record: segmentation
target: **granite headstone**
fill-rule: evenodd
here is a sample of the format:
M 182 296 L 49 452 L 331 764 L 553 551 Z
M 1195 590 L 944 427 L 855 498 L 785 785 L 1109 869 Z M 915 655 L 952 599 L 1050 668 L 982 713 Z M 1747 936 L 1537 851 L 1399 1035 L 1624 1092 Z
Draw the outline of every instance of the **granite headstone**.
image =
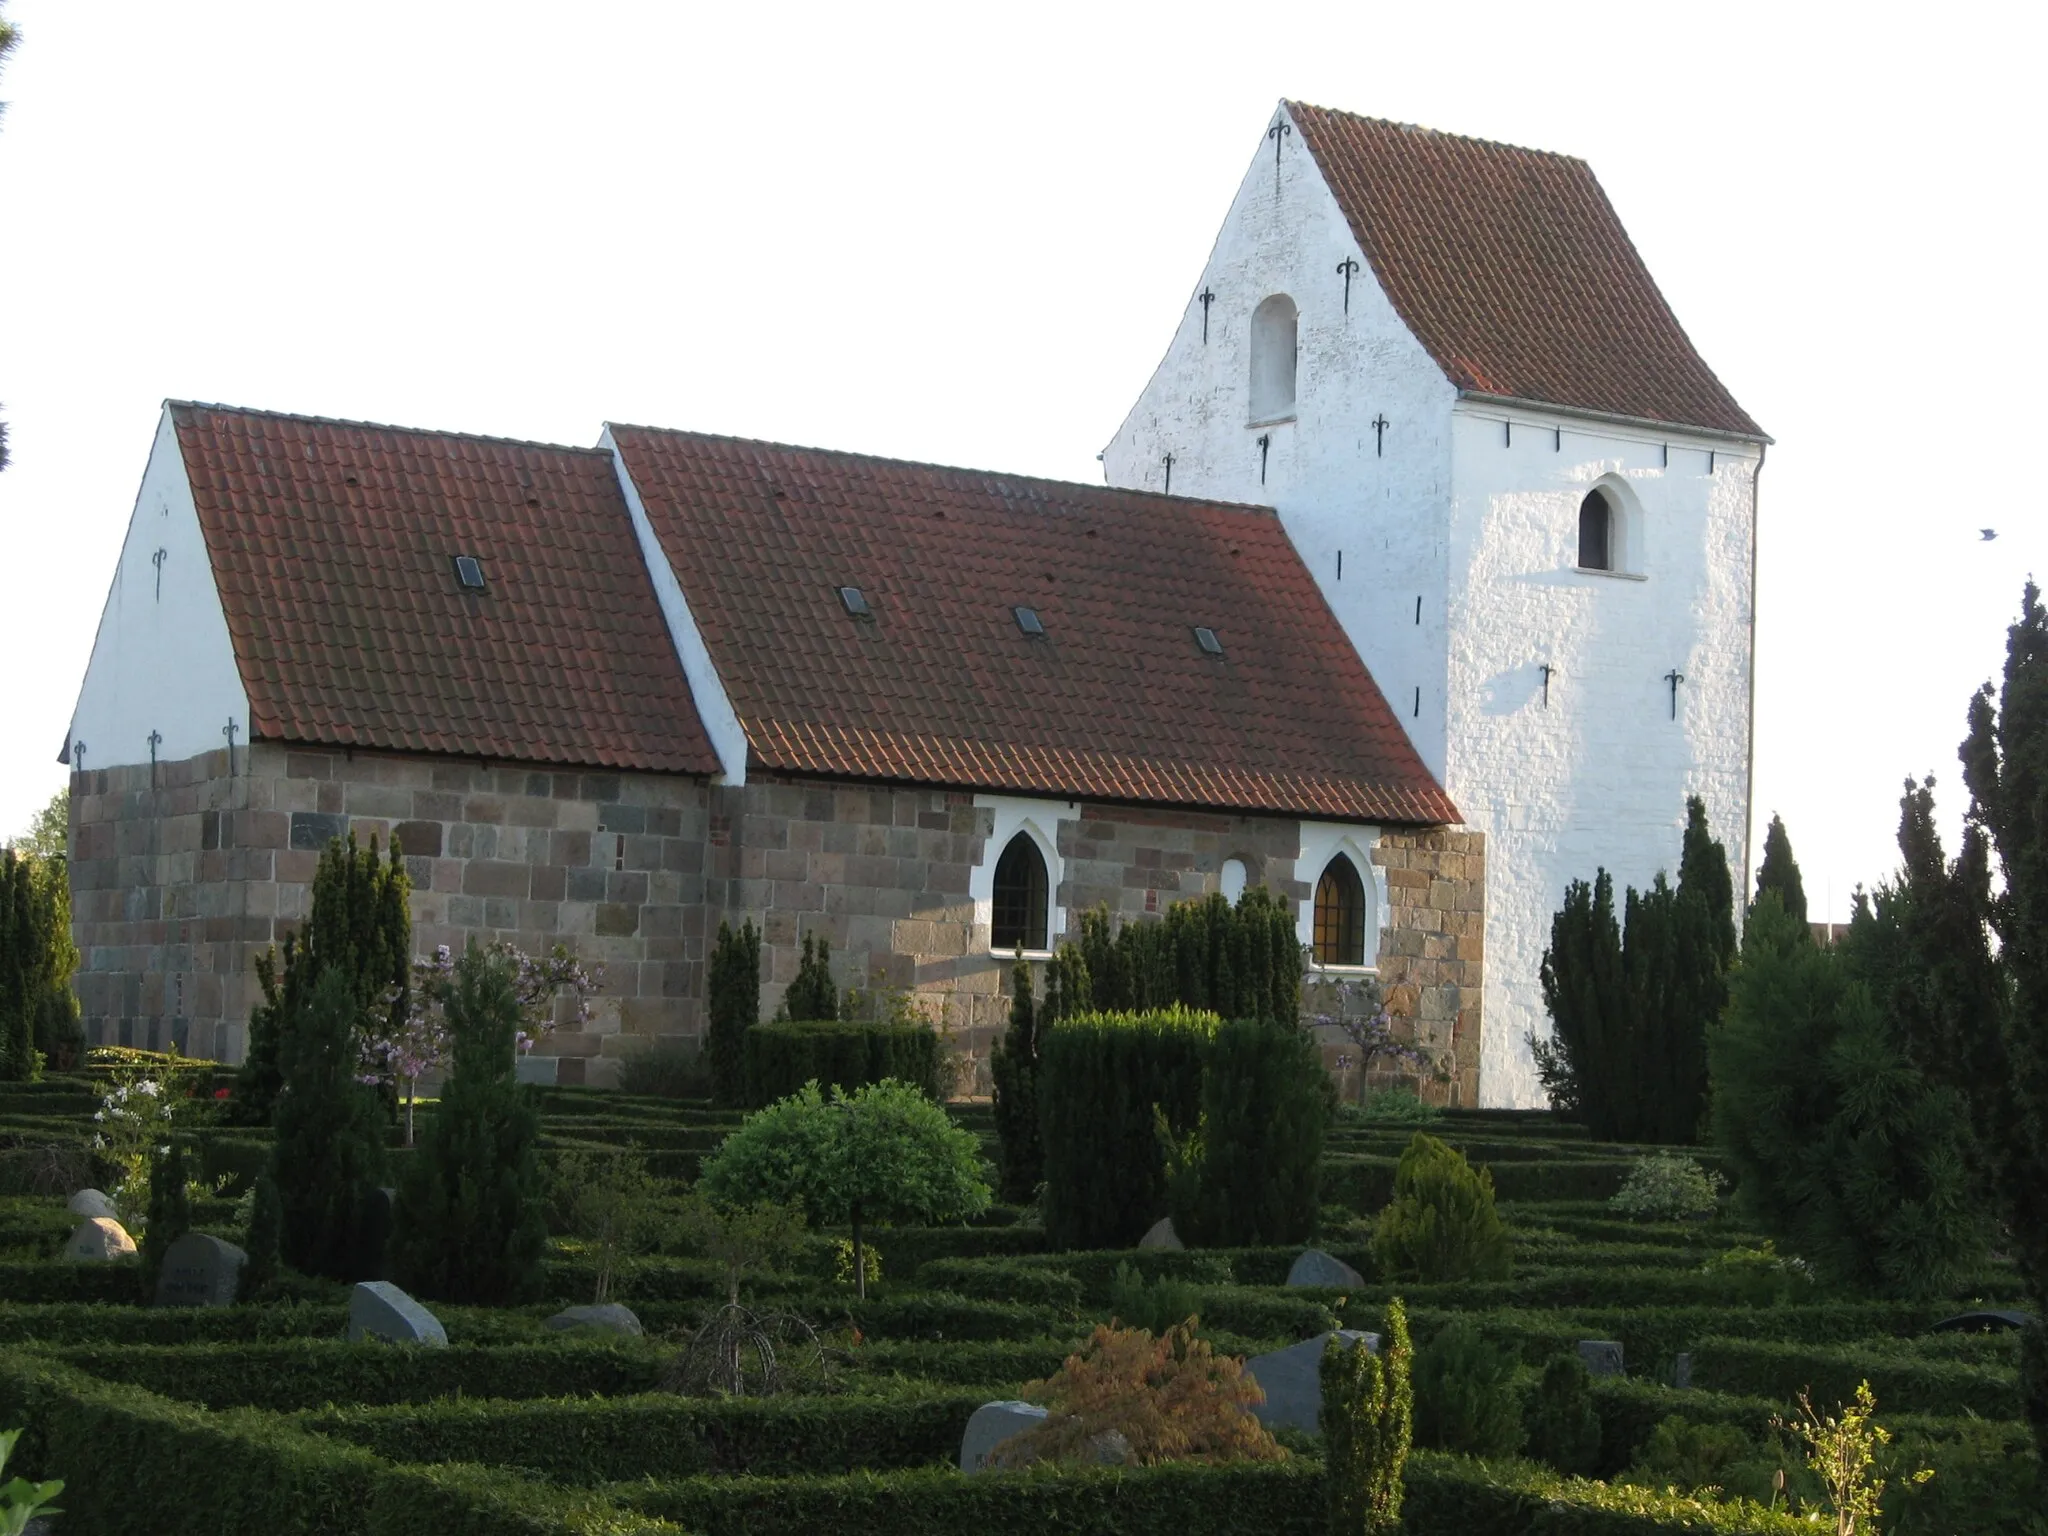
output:
M 1621 1342 L 1606 1340 L 1580 1340 L 1577 1345 L 1578 1353 L 1593 1378 L 1625 1376 L 1624 1349 Z
M 1321 1398 L 1320 1365 L 1325 1348 L 1337 1340 L 1337 1347 L 1364 1347 L 1377 1354 L 1380 1342 L 1378 1334 L 1349 1329 L 1327 1332 L 1287 1348 L 1250 1358 L 1244 1367 L 1263 1389 L 1266 1400 L 1252 1410 L 1269 1430 L 1284 1427 L 1314 1432 L 1319 1429 Z
M 137 1252 L 135 1243 L 118 1221 L 108 1217 L 96 1217 L 84 1221 L 71 1235 L 66 1244 L 65 1257 L 68 1261 L 85 1263 L 113 1261 L 134 1257 Z
M 158 1306 L 226 1307 L 235 1303 L 241 1270 L 248 1258 L 241 1248 L 207 1234 L 187 1232 L 172 1243 L 164 1256 L 157 1283 L 155 1301 Z
M 118 1220 L 119 1212 L 110 1197 L 99 1189 L 87 1187 L 79 1190 L 71 1195 L 67 1203 L 67 1211 L 84 1219 L 103 1218 Z
M 572 1307 L 559 1312 L 547 1320 L 547 1327 L 559 1331 L 583 1330 L 633 1336 L 644 1336 L 643 1326 L 633 1311 L 622 1304 L 608 1303 Z
M 1138 1240 L 1137 1248 L 1144 1249 L 1182 1250 L 1185 1246 L 1175 1230 L 1171 1217 L 1163 1217 L 1157 1222 Z
M 352 1342 L 367 1339 L 445 1348 L 449 1340 L 438 1318 L 394 1284 L 382 1281 L 358 1282 L 351 1295 L 347 1338 Z
M 986 1403 L 971 1416 L 963 1436 L 959 1461 L 960 1470 L 969 1474 L 986 1469 L 989 1455 L 1001 1442 L 1043 1424 L 1048 1416 L 1048 1410 L 1041 1406 L 1020 1401 L 1007 1400 Z
M 1288 1286 L 1354 1289 L 1365 1284 L 1362 1275 L 1352 1267 L 1324 1251 L 1312 1248 L 1303 1252 L 1293 1263 L 1284 1284 Z

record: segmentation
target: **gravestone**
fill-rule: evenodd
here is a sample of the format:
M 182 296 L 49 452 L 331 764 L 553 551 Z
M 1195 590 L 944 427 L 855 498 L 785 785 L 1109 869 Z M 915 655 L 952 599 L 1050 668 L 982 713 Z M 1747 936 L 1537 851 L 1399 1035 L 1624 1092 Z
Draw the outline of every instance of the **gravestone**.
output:
M 1312 1432 L 1319 1431 L 1321 1396 L 1320 1364 L 1325 1348 L 1337 1340 L 1337 1347 L 1364 1347 L 1376 1354 L 1380 1345 L 1378 1334 L 1349 1329 L 1327 1332 L 1282 1350 L 1252 1357 L 1244 1367 L 1264 1391 L 1265 1401 L 1252 1410 L 1267 1429 L 1291 1428 Z
M 1686 1390 L 1691 1388 L 1692 1360 L 1690 1352 L 1681 1352 L 1675 1356 L 1673 1375 L 1673 1387 L 1682 1390 Z
M 1590 1375 L 1596 1378 L 1625 1376 L 1623 1344 L 1617 1341 L 1582 1340 L 1577 1343 L 1578 1352 Z
M 1138 1240 L 1137 1248 L 1144 1249 L 1182 1250 L 1184 1245 L 1178 1236 L 1170 1217 L 1163 1217 L 1157 1222 Z
M 444 1327 L 432 1313 L 399 1288 L 387 1281 L 358 1282 L 351 1295 L 347 1338 L 352 1342 L 367 1339 L 445 1348 L 448 1342 Z
M 1983 1310 L 1969 1312 L 1944 1319 L 1932 1325 L 1930 1331 L 1965 1331 L 1980 1332 L 2019 1330 L 2026 1328 L 2032 1320 L 2030 1314 L 2016 1310 Z
M 633 1336 L 644 1336 L 643 1326 L 633 1311 L 622 1304 L 608 1303 L 568 1308 L 548 1319 L 547 1327 L 559 1331 L 583 1330 Z
M 66 1206 L 69 1212 L 84 1219 L 103 1218 L 118 1220 L 118 1211 L 110 1197 L 97 1188 L 82 1188 L 70 1196 Z
M 134 1257 L 137 1252 L 135 1243 L 118 1221 L 108 1217 L 86 1219 L 72 1234 L 66 1243 L 65 1257 L 68 1261 L 85 1263 L 114 1261 Z
M 959 1463 L 961 1472 L 975 1473 L 986 1469 L 989 1455 L 1000 1442 L 1043 1424 L 1049 1415 L 1044 1407 L 1020 1401 L 1009 1400 L 988 1403 L 977 1409 L 970 1419 L 963 1435 Z
M 187 1232 L 171 1244 L 162 1261 L 154 1300 L 157 1306 L 227 1307 L 235 1303 L 240 1274 L 248 1255 L 239 1247 L 207 1234 Z
M 1284 1283 L 1288 1286 L 1335 1288 L 1345 1289 L 1363 1286 L 1365 1280 L 1354 1268 L 1324 1251 L 1312 1248 L 1304 1251 L 1294 1262 Z

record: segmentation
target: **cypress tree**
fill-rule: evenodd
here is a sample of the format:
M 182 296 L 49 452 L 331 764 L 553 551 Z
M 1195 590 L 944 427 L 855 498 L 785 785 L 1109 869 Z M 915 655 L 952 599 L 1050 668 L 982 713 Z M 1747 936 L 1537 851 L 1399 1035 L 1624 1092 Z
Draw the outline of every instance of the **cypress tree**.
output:
M 1936 1028 L 1923 1060 L 1957 1086 L 1970 1104 L 2035 1319 L 2022 1338 L 2021 1395 L 2042 1456 L 2048 1459 L 2048 622 L 2038 586 L 2026 583 L 2020 617 L 2010 628 L 2001 690 L 1986 685 L 1972 698 L 1961 761 L 1972 803 L 1957 864 L 1943 868 L 1931 823 L 1909 829 L 1923 849 L 1927 885 L 1942 892 L 1924 950 Z M 1994 853 L 2004 882 L 1994 895 L 1989 875 Z M 1995 961 L 1984 938 L 1987 930 L 1999 940 Z
M 239 1278 L 237 1299 L 241 1301 L 262 1300 L 276 1285 L 281 1265 L 282 1209 L 276 1183 L 270 1172 L 266 1170 L 258 1176 L 254 1188 L 251 1215 L 244 1242 L 247 1259 Z
M 1631 1017 L 1620 928 L 1615 917 L 1612 878 L 1601 868 L 1592 883 L 1574 881 L 1568 886 L 1562 907 L 1553 917 L 1551 941 L 1541 963 L 1540 980 L 1554 1030 L 1549 1043 L 1554 1107 L 1581 1116 L 1598 1139 L 1613 1139 L 1608 1120 L 1613 1105 L 1628 1096 L 1633 1086 L 1619 1077 L 1631 1058 L 1625 1048 Z
M 1808 912 L 1801 874 L 1781 818 L 1774 814 L 1769 825 L 1764 843 L 1763 857 L 1757 875 L 1757 898 L 1768 892 L 1776 892 L 1785 915 L 1800 925 L 1808 924 Z
M 744 1034 L 759 1021 L 760 933 L 748 918 L 737 933 L 722 921 L 708 970 L 706 1051 L 711 1072 L 714 1102 L 722 1108 L 741 1107 L 745 1101 L 744 1068 Z
M 62 854 L 45 857 L 0 848 L 0 1081 L 25 1081 L 35 1077 L 46 1059 L 62 1060 L 75 1054 L 81 1042 L 77 1026 L 77 1003 L 70 984 L 80 958 L 71 937 L 67 866 Z
M 546 1238 L 543 1173 L 539 1158 L 540 1121 L 530 1093 L 515 1081 L 515 1040 L 521 1014 L 512 967 L 506 959 L 472 945 L 457 963 L 443 1003 L 454 1045 L 452 1070 L 425 1143 L 414 1156 L 398 1192 L 391 1242 L 392 1266 L 405 1287 L 436 1299 L 480 1305 L 510 1305 L 536 1299 L 543 1286 L 541 1260 Z
M 166 1149 L 151 1156 L 147 1218 L 140 1247 L 142 1298 L 145 1304 L 152 1302 L 164 1259 L 170 1247 L 191 1229 L 193 1214 L 188 1190 L 184 1145 L 175 1135 Z
M 1385 1332 L 1377 1355 L 1360 1343 L 1345 1349 L 1334 1338 L 1324 1350 L 1319 1364 L 1329 1529 L 1331 1536 L 1384 1536 L 1399 1529 L 1406 1460 L 1411 1447 L 1413 1424 L 1412 1349 L 1403 1302 L 1396 1296 L 1387 1307 Z
M 1000 1146 L 1000 1195 L 1005 1201 L 1021 1204 L 1031 1202 L 1043 1177 L 1043 1147 L 1040 1130 L 1038 1096 L 1038 1037 L 1031 970 L 1020 954 L 1012 969 L 1012 1005 L 1008 1030 L 992 1054 L 993 1110 Z
M 1187 1175 L 1168 1178 L 1175 1232 L 1187 1243 L 1200 1246 L 1264 1246 L 1301 1244 L 1313 1236 L 1320 1214 L 1319 1173 L 1328 1113 L 1327 1077 L 1311 1035 L 1297 1025 L 1253 1019 L 1225 1020 L 1205 1046 L 1201 1077 L 1199 1129 Z
M 281 1250 L 286 1261 L 303 1272 L 350 1282 L 377 1278 L 380 1257 L 371 1250 L 371 1203 L 384 1175 L 385 1151 L 376 1092 L 360 1082 L 360 1011 L 349 973 L 335 965 L 322 973 L 294 1015 L 283 1018 L 280 1036 L 281 1085 L 275 1109 L 276 1138 L 271 1164 L 282 1212 Z
M 331 840 L 315 872 L 309 917 L 299 930 L 286 936 L 281 952 L 269 949 L 254 962 L 264 999 L 251 1012 L 246 1052 L 230 1103 L 231 1117 L 243 1123 L 269 1123 L 282 1081 L 282 1041 L 290 1022 L 303 1016 L 305 1003 L 324 970 L 341 970 L 360 1019 L 380 1015 L 393 1032 L 409 1010 L 411 953 L 410 886 L 395 838 L 384 861 L 373 837 L 367 850 L 360 849 L 352 832 L 346 841 Z
M 797 973 L 786 989 L 777 1017 L 781 1021 L 835 1020 L 838 1016 L 838 992 L 830 972 L 830 940 L 808 933 L 803 937 Z

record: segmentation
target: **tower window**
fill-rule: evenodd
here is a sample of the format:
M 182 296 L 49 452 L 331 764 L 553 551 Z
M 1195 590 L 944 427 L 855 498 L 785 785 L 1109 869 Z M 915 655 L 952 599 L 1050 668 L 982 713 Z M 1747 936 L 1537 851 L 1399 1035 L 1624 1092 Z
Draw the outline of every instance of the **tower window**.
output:
M 1250 338 L 1250 419 L 1255 423 L 1282 418 L 1294 411 L 1296 402 L 1297 310 L 1291 298 L 1281 293 L 1266 298 L 1253 313 Z
M 1359 966 L 1365 964 L 1365 896 L 1360 876 L 1350 859 L 1341 853 L 1331 859 L 1318 881 L 1314 898 L 1313 935 L 1314 959 L 1318 965 Z
M 1021 831 L 1011 838 L 999 859 L 994 874 L 991 919 L 991 948 L 999 953 L 1017 950 L 1042 951 L 1048 948 L 1049 883 L 1046 863 L 1034 839 Z
M 1583 569 L 1606 571 L 1615 569 L 1614 504 L 1603 490 L 1596 488 L 1588 493 L 1581 503 L 1579 518 L 1578 566 Z

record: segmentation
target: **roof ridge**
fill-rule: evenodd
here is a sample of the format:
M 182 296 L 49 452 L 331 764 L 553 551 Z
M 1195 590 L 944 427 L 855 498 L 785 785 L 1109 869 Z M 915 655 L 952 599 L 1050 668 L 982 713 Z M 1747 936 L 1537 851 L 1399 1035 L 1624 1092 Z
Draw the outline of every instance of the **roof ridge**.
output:
M 428 436 L 586 455 L 609 457 L 601 448 L 441 428 L 409 426 L 400 424 L 234 405 L 220 402 L 167 398 L 163 403 L 166 408 L 184 408 L 319 425 Z
M 1282 97 L 1282 103 L 1290 112 L 1307 111 L 1417 134 L 1583 166 L 1590 165 L 1584 157 L 1570 153 L 1444 130 L 1400 120 L 1376 117 L 1343 109 L 1324 106 Z
M 812 453 L 881 466 L 983 476 L 1041 486 L 1056 487 L 1135 502 L 1166 502 L 1181 508 L 1196 506 L 1278 519 L 1277 508 L 1270 504 L 1173 495 L 1163 492 L 1065 480 L 1039 475 L 895 457 L 858 451 L 643 424 L 607 421 L 603 424 L 607 430 L 634 431 L 798 453 Z

